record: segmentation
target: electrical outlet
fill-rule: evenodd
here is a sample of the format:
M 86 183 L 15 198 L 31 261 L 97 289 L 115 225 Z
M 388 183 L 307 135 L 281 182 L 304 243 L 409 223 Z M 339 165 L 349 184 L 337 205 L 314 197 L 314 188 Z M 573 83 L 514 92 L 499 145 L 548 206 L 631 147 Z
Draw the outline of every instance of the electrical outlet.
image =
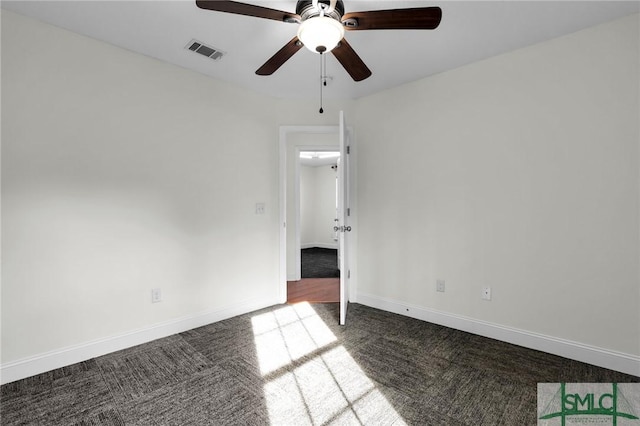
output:
M 256 203 L 255 208 L 255 213 L 261 215 L 265 213 L 265 203 Z
M 443 280 L 437 280 L 436 285 L 436 290 L 439 292 L 445 292 L 445 281 Z
M 155 288 L 151 290 L 151 299 L 152 303 L 156 303 L 161 302 L 162 298 L 161 293 L 161 289 L 159 288 Z
M 481 296 L 483 300 L 491 300 L 491 288 L 489 287 L 483 287 L 482 290 L 482 296 Z

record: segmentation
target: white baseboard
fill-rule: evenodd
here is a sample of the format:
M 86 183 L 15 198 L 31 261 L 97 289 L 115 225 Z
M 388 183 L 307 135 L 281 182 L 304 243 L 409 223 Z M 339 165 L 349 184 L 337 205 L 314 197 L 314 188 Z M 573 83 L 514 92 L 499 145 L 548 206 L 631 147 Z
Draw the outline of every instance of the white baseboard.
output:
M 537 350 L 640 377 L 640 357 L 584 344 L 572 341 L 522 330 L 484 321 L 421 307 L 398 301 L 380 297 L 360 292 L 357 297 L 358 303 L 368 306 L 406 316 L 494 339 Z
M 358 292 L 357 303 L 460 330 L 579 361 L 640 377 L 640 357 L 591 346 L 576 342 L 517 329 L 444 312 L 438 311 L 364 293 Z M 16 361 L 5 363 L 0 366 L 0 384 L 4 384 L 120 350 L 168 336 L 280 303 L 275 298 L 255 300 L 164 322 L 116 336 L 96 340 L 52 351 Z
M 1 364 L 0 369 L 0 384 L 8 383 L 100 356 L 182 332 L 266 307 L 279 304 L 278 298 L 265 298 L 247 302 L 183 317 L 139 329 L 120 335 L 95 340 L 81 344 L 63 348 L 23 359 Z
M 304 243 L 306 244 L 301 244 L 301 249 L 314 248 L 339 249 L 338 248 L 338 244 L 336 243 L 332 244 L 322 243 Z

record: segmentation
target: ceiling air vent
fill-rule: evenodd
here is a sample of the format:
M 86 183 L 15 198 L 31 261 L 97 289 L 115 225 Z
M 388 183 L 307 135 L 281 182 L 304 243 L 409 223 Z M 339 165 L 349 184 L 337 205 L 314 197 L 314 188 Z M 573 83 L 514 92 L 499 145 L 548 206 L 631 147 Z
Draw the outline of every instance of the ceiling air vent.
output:
M 196 40 L 192 40 L 184 47 L 190 50 L 200 54 L 214 60 L 219 60 L 225 54 L 218 49 L 204 44 Z

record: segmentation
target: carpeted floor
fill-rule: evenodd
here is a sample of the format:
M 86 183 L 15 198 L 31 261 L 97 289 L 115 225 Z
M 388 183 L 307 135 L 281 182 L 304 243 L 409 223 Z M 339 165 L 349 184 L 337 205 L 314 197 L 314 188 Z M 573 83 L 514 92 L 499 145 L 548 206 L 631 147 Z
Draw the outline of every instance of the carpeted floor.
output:
M 315 247 L 313 248 L 301 249 L 301 274 L 302 278 L 329 278 L 340 277 L 340 272 L 338 266 L 338 249 L 319 248 Z
M 374 425 L 530 425 L 536 423 L 536 391 L 538 382 L 639 382 L 638 378 L 355 304 L 350 305 L 347 327 L 337 326 L 338 304 L 301 304 L 275 306 L 2 386 L 0 394 L 1 424 L 6 425 L 315 425 L 337 424 Z

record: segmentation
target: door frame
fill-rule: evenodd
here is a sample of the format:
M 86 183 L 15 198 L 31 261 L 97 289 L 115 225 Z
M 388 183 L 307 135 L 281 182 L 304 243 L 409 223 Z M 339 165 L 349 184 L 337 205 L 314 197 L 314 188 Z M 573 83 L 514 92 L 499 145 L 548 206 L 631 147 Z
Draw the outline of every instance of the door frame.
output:
M 287 165 L 287 152 L 289 147 L 293 148 L 295 152 L 308 149 L 313 150 L 320 150 L 317 144 L 313 144 L 305 145 L 301 144 L 291 145 L 290 136 L 297 134 L 335 134 L 336 138 L 336 145 L 327 145 L 321 148 L 326 149 L 333 146 L 339 146 L 339 139 L 340 126 L 281 126 L 279 136 L 279 243 L 279 299 L 281 303 L 286 303 L 287 297 L 287 226 L 294 226 L 294 232 L 298 241 L 300 236 L 299 221 L 299 217 L 287 221 L 287 178 L 288 174 Z M 353 133 L 351 128 L 347 126 L 347 131 L 350 141 L 353 141 Z M 299 191 L 299 176 L 296 176 L 296 186 L 296 191 Z M 289 194 L 289 196 L 298 196 L 295 194 Z M 352 196 L 354 190 L 350 188 Z M 297 209 L 299 212 L 299 205 Z

